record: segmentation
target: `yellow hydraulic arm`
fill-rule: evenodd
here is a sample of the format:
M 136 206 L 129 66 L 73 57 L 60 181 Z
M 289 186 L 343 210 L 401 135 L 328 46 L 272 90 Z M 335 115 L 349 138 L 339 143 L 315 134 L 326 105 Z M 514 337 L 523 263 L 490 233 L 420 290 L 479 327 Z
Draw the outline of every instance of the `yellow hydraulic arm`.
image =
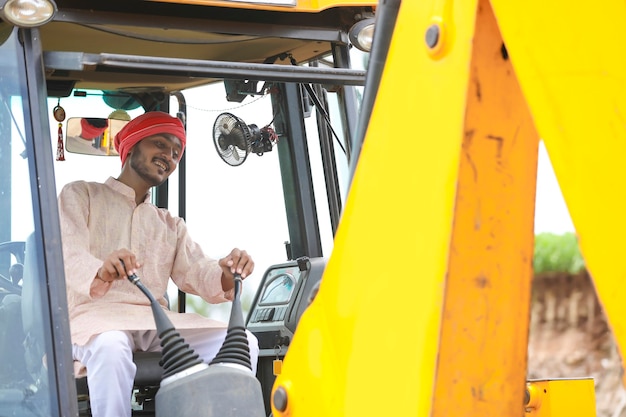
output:
M 534 207 L 538 141 L 544 140 L 581 243 L 581 248 L 619 347 L 626 347 L 626 269 L 622 239 L 626 234 L 624 195 L 626 143 L 626 3 L 622 0 L 587 2 L 528 0 L 404 0 L 401 4 L 384 71 L 336 241 L 318 295 L 303 316 L 273 391 L 274 416 L 521 416 L 526 402 L 526 363 L 532 271 Z

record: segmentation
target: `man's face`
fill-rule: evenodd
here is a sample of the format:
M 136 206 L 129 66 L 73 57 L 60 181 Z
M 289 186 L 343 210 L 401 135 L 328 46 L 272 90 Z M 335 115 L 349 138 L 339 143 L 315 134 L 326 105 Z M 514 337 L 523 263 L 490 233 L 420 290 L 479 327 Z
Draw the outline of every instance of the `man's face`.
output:
M 130 166 L 141 178 L 152 186 L 156 186 L 162 184 L 176 168 L 182 153 L 182 148 L 180 140 L 176 137 L 170 134 L 157 134 L 143 139 L 134 146 L 131 152 L 129 159 Z

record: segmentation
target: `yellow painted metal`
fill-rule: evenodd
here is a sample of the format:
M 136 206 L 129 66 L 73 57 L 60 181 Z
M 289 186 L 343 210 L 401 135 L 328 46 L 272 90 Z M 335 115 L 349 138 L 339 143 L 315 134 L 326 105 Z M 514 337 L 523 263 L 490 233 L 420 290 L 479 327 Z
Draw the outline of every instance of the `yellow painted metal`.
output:
M 595 388 L 593 379 L 589 378 L 585 379 L 568 379 L 546 380 L 529 381 L 527 385 L 528 400 L 525 411 L 525 417 L 569 417 L 573 416 L 590 417 L 596 417 Z
M 502 47 L 502 40 L 488 0 L 479 0 L 468 95 L 448 272 L 445 288 L 444 306 L 432 416 L 445 417 L 461 413 L 479 416 L 515 416 L 521 413 L 525 385 L 534 233 L 534 203 L 539 139 L 507 53 Z
M 607 0 L 592 8 L 561 1 L 539 2 L 435 0 L 403 2 L 360 160 L 320 291 L 302 318 L 274 388 L 287 394 L 284 410 L 273 409 L 274 416 L 454 415 L 507 416 L 522 413 L 533 236 L 533 202 L 538 138 L 531 119 L 546 143 L 581 237 L 583 252 L 605 303 L 613 316 L 623 309 L 607 291 L 620 292 L 626 268 L 610 262 L 621 250 L 608 231 L 623 233 L 618 182 L 624 177 L 620 159 L 625 153 L 623 49 L 626 45 L 623 1 Z M 439 43 L 428 49 L 421 35 L 433 24 L 440 25 Z M 585 389 L 572 388 L 567 397 L 593 403 L 587 384 Z M 558 411 L 567 410 L 561 385 L 552 390 Z M 587 39 L 586 29 L 602 38 L 594 44 Z M 506 60 L 500 32 L 511 60 Z M 616 325 L 622 343 L 626 332 Z M 576 52 L 585 53 L 583 63 L 576 58 Z M 582 169 L 585 161 L 592 169 Z
M 335 7 L 356 6 L 376 7 L 379 0 L 288 0 L 199 0 L 150 0 L 153 1 L 183 4 L 192 4 L 204 6 L 211 6 L 233 8 L 241 8 L 257 10 L 279 11 L 290 12 L 318 12 Z
M 580 247 L 595 284 L 601 302 L 623 357 L 626 344 L 626 302 L 626 265 L 623 261 L 626 226 L 624 187 L 626 176 L 626 57 L 626 3 L 622 0 L 604 0 L 593 3 L 533 0 L 521 2 L 506 0 L 491 0 L 515 69 L 540 135 L 544 141 L 579 238 Z
M 274 387 L 287 392 L 287 405 L 283 412 L 273 409 L 274 416 L 427 416 L 431 413 L 444 292 L 465 115 L 476 7 L 476 1 L 459 1 L 453 5 L 439 1 L 404 1 L 401 5 L 399 18 L 359 163 L 336 237 L 334 250 L 330 258 L 316 299 L 302 317 Z M 444 22 L 444 43 L 432 54 L 423 39 L 427 28 L 436 21 Z

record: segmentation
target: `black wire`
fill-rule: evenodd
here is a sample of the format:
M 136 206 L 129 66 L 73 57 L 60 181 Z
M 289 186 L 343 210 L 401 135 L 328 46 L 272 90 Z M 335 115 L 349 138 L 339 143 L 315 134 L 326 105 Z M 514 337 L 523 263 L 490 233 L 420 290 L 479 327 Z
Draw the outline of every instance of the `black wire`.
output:
M 345 155 L 347 155 L 346 151 L 340 139 L 334 129 L 331 123 L 330 118 L 324 107 L 323 107 L 319 98 L 312 88 L 310 84 L 306 83 L 302 83 L 314 102 L 315 105 L 322 115 L 328 126 L 328 127 L 335 138 L 339 146 Z M 297 66 L 295 59 L 292 54 L 286 54 L 285 56 L 281 56 L 278 58 L 284 59 L 288 58 L 293 66 Z
M 346 151 L 338 136 L 333 128 L 328 114 L 325 109 L 322 105 L 318 97 L 312 88 L 310 84 L 306 83 L 305 82 L 304 86 L 307 91 L 313 100 L 315 105 L 321 113 L 333 135 L 336 139 L 338 144 L 345 155 Z

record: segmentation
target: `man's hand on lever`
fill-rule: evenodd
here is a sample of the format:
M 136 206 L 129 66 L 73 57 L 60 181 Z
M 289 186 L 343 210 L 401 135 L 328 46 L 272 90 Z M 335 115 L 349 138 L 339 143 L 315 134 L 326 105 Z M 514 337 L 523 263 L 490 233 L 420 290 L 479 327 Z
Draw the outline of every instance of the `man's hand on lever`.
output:
M 253 272 L 254 268 L 254 263 L 251 257 L 246 251 L 235 248 L 225 257 L 219 260 L 219 265 L 222 269 L 223 273 L 222 278 L 222 286 L 224 291 L 228 291 L 234 287 L 234 275 L 237 274 L 241 275 L 241 279 L 243 280 Z
M 135 254 L 126 249 L 120 249 L 113 252 L 104 260 L 103 264 L 98 270 L 96 278 L 97 278 L 105 282 L 111 282 L 117 279 L 125 279 L 129 276 L 131 276 L 136 273 L 135 269 L 141 266 L 136 259 Z

